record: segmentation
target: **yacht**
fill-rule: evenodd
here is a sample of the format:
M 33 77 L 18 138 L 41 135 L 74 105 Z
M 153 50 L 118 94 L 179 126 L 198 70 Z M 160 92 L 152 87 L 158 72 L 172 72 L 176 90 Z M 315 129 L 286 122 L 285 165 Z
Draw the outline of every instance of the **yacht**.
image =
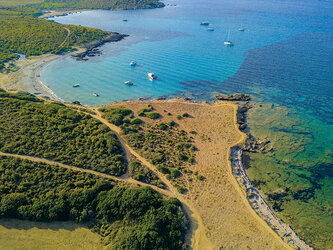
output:
M 125 85 L 132 86 L 133 84 L 133 82 L 129 81 L 127 81 L 123 83 L 127 84 Z
M 131 61 L 130 64 L 130 66 L 136 66 L 137 63 L 135 61 Z
M 207 26 L 209 25 L 209 22 L 207 21 L 203 21 L 205 22 L 201 22 L 200 25 Z
M 98 97 L 99 97 L 99 94 L 97 93 L 93 93 L 93 96 Z
M 149 73 L 147 74 L 150 80 L 158 79 L 157 78 L 157 76 L 153 73 Z
M 224 40 L 224 45 L 230 46 L 234 46 L 233 42 L 231 42 L 229 37 L 230 35 L 229 31 L 227 34 L 227 37 L 225 41 Z
M 73 87 L 74 88 L 80 87 L 80 85 L 78 84 L 74 84 Z

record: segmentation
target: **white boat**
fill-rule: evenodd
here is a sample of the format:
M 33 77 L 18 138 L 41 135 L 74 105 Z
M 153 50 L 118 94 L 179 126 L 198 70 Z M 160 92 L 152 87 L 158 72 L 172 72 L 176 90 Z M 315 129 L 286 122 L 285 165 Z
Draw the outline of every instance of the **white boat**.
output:
M 224 42 L 224 45 L 231 46 L 235 45 L 232 43 L 234 42 L 231 42 L 229 37 L 230 35 L 229 31 L 227 34 L 227 38 Z
M 81 86 L 78 84 L 74 84 L 73 87 L 76 88 Z
M 130 64 L 130 66 L 136 66 L 137 63 L 135 61 L 131 61 Z
M 209 28 L 208 26 L 207 31 L 214 31 L 214 28 L 210 27 Z
M 209 22 L 207 21 L 203 21 L 205 22 L 201 22 L 200 25 L 207 26 L 209 25 Z
M 93 96 L 98 97 L 100 95 L 97 93 L 93 93 Z
M 147 74 L 150 80 L 158 79 L 157 78 L 157 76 L 153 73 L 149 73 Z
M 239 31 L 245 31 L 245 29 L 241 24 L 241 28 L 240 26 Z
M 133 82 L 129 81 L 127 81 L 123 83 L 127 84 L 125 85 L 132 86 L 133 84 Z

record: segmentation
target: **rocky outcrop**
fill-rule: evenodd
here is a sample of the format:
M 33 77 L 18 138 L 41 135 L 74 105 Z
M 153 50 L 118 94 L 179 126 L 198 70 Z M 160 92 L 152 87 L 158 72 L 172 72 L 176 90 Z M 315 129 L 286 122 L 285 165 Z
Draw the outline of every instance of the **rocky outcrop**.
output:
M 81 61 L 88 60 L 86 57 L 93 57 L 101 54 L 101 52 L 98 48 L 106 43 L 111 42 L 116 42 L 121 40 L 128 36 L 128 35 L 121 34 L 117 33 L 111 33 L 107 38 L 99 40 L 91 44 L 85 46 L 86 50 L 84 52 L 73 55 L 76 59 L 77 60 Z
M 253 98 L 250 95 L 246 94 L 239 93 L 227 95 L 222 94 L 218 93 L 220 94 L 216 94 L 214 97 L 219 100 L 230 101 L 249 101 Z
M 245 142 L 241 147 L 242 150 L 244 151 L 256 153 L 258 152 L 261 153 L 265 153 L 269 152 L 273 150 L 273 148 L 270 141 L 266 138 L 262 139 L 257 139 L 253 136 L 250 134 L 249 134 Z
M 237 122 L 239 125 L 239 129 L 243 131 L 244 129 L 245 131 L 247 124 L 246 126 L 246 121 L 247 111 L 252 108 L 251 104 L 249 102 L 245 102 L 247 103 L 239 104 L 239 105 L 237 113 Z

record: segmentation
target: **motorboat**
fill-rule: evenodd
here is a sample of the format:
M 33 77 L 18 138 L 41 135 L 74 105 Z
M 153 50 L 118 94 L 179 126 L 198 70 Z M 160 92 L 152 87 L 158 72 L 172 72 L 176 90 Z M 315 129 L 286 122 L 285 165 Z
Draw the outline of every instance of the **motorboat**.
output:
M 123 22 L 128 22 L 128 20 L 127 19 L 123 19 Z
M 207 31 L 214 31 L 214 28 L 210 27 L 209 28 L 208 26 Z
M 99 97 L 99 94 L 97 93 L 93 93 L 93 96 L 98 97 Z
M 76 88 L 81 86 L 79 84 L 75 84 L 71 87 Z
M 230 41 L 230 36 L 229 38 L 230 34 L 228 31 L 226 39 L 224 42 L 224 45 L 230 46 L 234 46 L 233 42 Z
M 241 26 L 238 30 L 244 32 L 245 30 L 245 28 Z
M 153 73 L 149 73 L 147 74 L 150 80 L 158 79 L 157 78 L 157 76 Z
M 205 22 L 201 22 L 200 25 L 207 26 L 209 25 L 209 22 L 207 21 L 203 21 Z
M 130 64 L 130 66 L 136 66 L 137 64 L 137 62 L 133 61 L 131 61 Z
M 133 84 L 133 82 L 131 81 L 125 81 L 124 83 L 129 86 L 132 86 Z

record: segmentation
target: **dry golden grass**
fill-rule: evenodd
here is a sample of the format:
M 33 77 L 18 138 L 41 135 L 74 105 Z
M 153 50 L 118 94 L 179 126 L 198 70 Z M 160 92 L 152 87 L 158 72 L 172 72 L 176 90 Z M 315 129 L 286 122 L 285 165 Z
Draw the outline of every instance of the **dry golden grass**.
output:
M 243 139 L 244 135 L 239 131 L 235 125 L 235 106 L 229 103 L 218 102 L 213 105 L 202 103 L 198 104 L 186 102 L 178 100 L 158 101 L 153 101 L 144 102 L 125 102 L 107 105 L 108 107 L 121 105 L 132 109 L 135 113 L 142 108 L 146 108 L 148 104 L 152 104 L 156 111 L 163 116 L 161 119 L 155 120 L 139 117 L 150 124 L 164 122 L 174 121 L 179 125 L 179 129 L 182 129 L 188 132 L 193 131 L 198 133 L 192 135 L 195 139 L 196 146 L 199 150 L 196 157 L 196 163 L 192 165 L 190 170 L 204 176 L 205 180 L 201 181 L 194 175 L 183 176 L 182 181 L 189 191 L 184 198 L 188 199 L 198 211 L 203 220 L 207 236 L 212 243 L 215 249 L 223 247 L 230 249 L 286 249 L 288 247 L 263 220 L 259 218 L 251 208 L 247 202 L 245 195 L 240 188 L 232 175 L 229 157 L 229 148 Z M 177 120 L 176 116 L 187 112 L 191 117 Z M 209 249 L 202 245 L 191 245 L 198 249 Z M 168 111 L 173 115 L 167 115 Z
M 103 249 L 103 247 L 100 236 L 94 233 L 87 228 L 70 222 L 54 222 L 50 223 L 38 222 L 33 222 L 14 219 L 0 219 L 0 249 L 26 249 L 24 250 L 33 249 L 33 250 L 40 249 L 83 249 Z

